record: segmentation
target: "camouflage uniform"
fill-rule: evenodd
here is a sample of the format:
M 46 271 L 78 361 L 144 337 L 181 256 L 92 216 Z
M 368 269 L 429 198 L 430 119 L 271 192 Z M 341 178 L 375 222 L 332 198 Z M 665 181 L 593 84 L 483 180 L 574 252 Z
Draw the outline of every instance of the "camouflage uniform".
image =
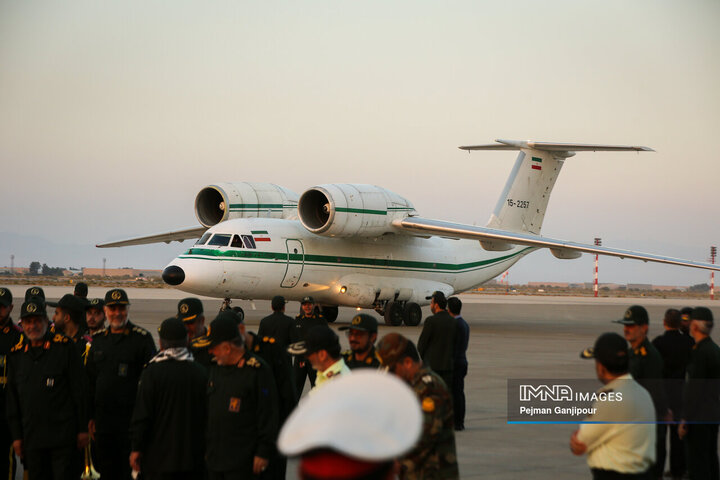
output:
M 426 367 L 421 367 L 410 384 L 421 404 L 423 413 L 423 429 L 421 437 L 413 450 L 400 459 L 401 467 L 400 478 L 410 480 L 450 480 L 459 478 L 453 423 L 452 401 L 447 389 L 439 376 Z

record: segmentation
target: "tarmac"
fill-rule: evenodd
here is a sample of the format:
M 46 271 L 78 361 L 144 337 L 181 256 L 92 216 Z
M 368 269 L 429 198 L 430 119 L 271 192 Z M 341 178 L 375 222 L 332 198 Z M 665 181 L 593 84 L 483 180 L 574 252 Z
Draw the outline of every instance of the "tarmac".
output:
M 469 371 L 466 381 L 467 413 L 465 431 L 455 432 L 461 479 L 509 479 L 526 478 L 555 480 L 585 478 L 590 476 L 584 457 L 576 457 L 570 453 L 568 440 L 576 425 L 516 425 L 507 423 L 507 385 L 509 379 L 595 379 L 594 362 L 580 359 L 579 352 L 592 344 L 601 333 L 614 331 L 622 334 L 622 327 L 610 321 L 622 318 L 626 307 L 635 304 L 646 306 L 650 316 L 650 339 L 663 333 L 662 317 L 666 309 L 688 306 L 708 306 L 716 317 L 720 319 L 720 302 L 691 300 L 686 303 L 666 299 L 562 297 L 460 294 L 463 304 L 463 317 L 469 322 L 471 334 L 468 351 Z M 164 289 L 127 289 L 131 302 L 130 317 L 133 322 L 146 328 L 157 338 L 157 330 L 162 320 L 175 314 L 178 300 L 186 296 L 181 292 Z M 269 301 L 234 301 L 232 305 L 239 305 L 245 310 L 248 329 L 256 331 L 260 319 L 270 312 Z M 416 342 L 423 327 L 393 327 L 381 325 L 379 337 L 396 330 Z M 348 324 L 356 310 L 342 307 L 333 328 Z M 221 305 L 218 299 L 203 299 L 208 322 Z M 47 299 L 55 299 L 70 291 L 70 287 L 46 287 Z M 290 461 L 287 479 L 295 479 L 296 462 Z M 286 314 L 293 316 L 299 311 L 299 305 L 289 303 Z M 89 297 L 103 297 L 105 289 L 91 288 Z M 17 298 L 26 287 L 11 285 L 10 289 Z M 339 331 L 343 348 L 347 348 L 347 338 Z M 430 314 L 428 307 L 423 307 L 423 318 Z M 16 315 L 22 301 L 16 298 Z M 718 342 L 718 334 L 715 330 L 711 336 Z

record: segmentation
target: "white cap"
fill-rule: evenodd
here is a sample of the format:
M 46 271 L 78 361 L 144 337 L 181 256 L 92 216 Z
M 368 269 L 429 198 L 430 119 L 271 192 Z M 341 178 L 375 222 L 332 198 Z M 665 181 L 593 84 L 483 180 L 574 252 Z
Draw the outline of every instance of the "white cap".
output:
M 404 382 L 393 375 L 369 369 L 354 370 L 352 375 L 343 376 L 325 384 L 312 395 L 307 396 L 296 408 L 283 426 L 278 439 L 278 448 L 284 455 L 293 456 L 318 448 L 329 448 L 351 457 L 363 460 L 378 461 L 390 460 L 407 452 L 415 445 L 420 435 L 422 426 L 422 413 L 417 396 Z

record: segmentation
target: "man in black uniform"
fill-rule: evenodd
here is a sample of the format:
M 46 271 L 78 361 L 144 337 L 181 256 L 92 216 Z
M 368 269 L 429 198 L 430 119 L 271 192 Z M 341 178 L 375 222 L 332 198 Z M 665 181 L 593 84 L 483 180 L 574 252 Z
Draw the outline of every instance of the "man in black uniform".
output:
M 211 367 L 208 384 L 208 428 L 206 457 L 209 480 L 240 479 L 262 477 L 274 453 L 278 428 L 277 395 L 270 367 L 261 359 L 249 353 L 245 348 L 244 338 L 239 334 L 235 312 L 223 311 L 212 321 L 208 333 L 210 352 L 214 355 L 217 365 Z
M 684 394 L 682 421 L 679 427 L 680 438 L 686 438 L 688 467 L 690 479 L 717 480 L 720 476 L 718 457 L 718 422 L 720 422 L 720 348 L 710 337 L 713 324 L 713 316 L 711 311 L 704 307 L 696 307 L 691 314 L 690 334 L 696 342 L 687 368 L 687 382 Z
M 684 307 L 680 310 L 681 314 L 681 322 L 680 331 L 686 335 L 690 336 L 690 332 L 691 314 L 693 309 L 690 307 Z
M 154 357 L 142 373 L 130 428 L 132 447 L 130 462 L 133 471 L 141 471 L 147 480 L 194 480 L 203 478 L 207 405 L 207 376 L 204 368 L 194 361 L 188 349 L 186 326 L 176 316 L 163 321 L 159 329 L 159 335 L 161 352 Z
M 208 351 L 208 344 L 205 337 L 206 333 L 204 310 L 201 300 L 193 297 L 189 297 L 181 300 L 178 304 L 178 309 L 177 316 L 183 323 L 186 329 L 190 343 L 190 350 L 195 360 L 207 370 L 211 367 L 212 359 Z
M 74 291 L 74 295 L 84 300 L 87 300 L 88 292 L 88 285 L 84 282 L 78 282 L 75 286 Z
M 93 336 L 86 366 L 91 391 L 91 417 L 89 429 L 96 442 L 97 468 L 104 480 L 119 479 L 126 480 L 130 475 L 130 467 L 128 461 L 130 450 L 129 424 L 135 403 L 138 383 L 143 367 L 155 354 L 155 345 L 151 335 L 146 330 L 132 324 L 128 319 L 129 302 L 126 292 L 120 288 L 107 291 L 105 298 L 105 312 L 108 322 L 108 327 Z
M 90 338 L 83 326 L 85 318 L 85 312 L 86 302 L 76 295 L 70 294 L 66 294 L 57 302 L 47 302 L 47 305 L 55 307 L 55 312 L 52 319 L 55 327 L 55 331 L 64 335 L 70 339 L 75 347 L 78 354 L 84 357 Z
M 6 416 L 1 413 L 5 411 L 8 374 L 8 356 L 11 349 L 20 341 L 22 329 L 14 324 L 10 316 L 13 309 L 13 300 L 11 291 L 6 288 L 0 288 L 0 368 L 1 372 L 0 381 L 2 388 L 0 395 L 0 478 L 14 478 L 16 469 L 15 458 L 12 447 L 12 438 Z
M 84 389 L 82 365 L 68 338 L 60 334 L 53 335 L 49 330 L 45 304 L 38 297 L 22 304 L 21 316 L 24 334 L 11 351 L 10 358 L 7 404 L 7 416 L 12 434 L 15 453 L 24 460 L 31 480 L 64 479 L 76 479 L 78 474 L 77 451 L 88 444 L 86 394 Z
M 468 364 L 466 354 L 469 341 L 469 327 L 467 323 L 461 315 L 462 303 L 458 297 L 452 297 L 448 299 L 448 312 L 456 319 L 456 329 L 453 360 L 453 383 L 451 387 L 453 400 L 454 422 L 454 427 L 456 431 L 461 431 L 465 429 L 464 423 L 466 408 L 466 401 L 464 389 L 465 379 L 468 369 Z
M 431 298 L 430 308 L 433 314 L 425 320 L 421 334 L 419 338 L 417 348 L 425 364 L 442 378 L 450 392 L 451 391 L 453 374 L 453 361 L 456 325 L 456 320 L 446 311 L 447 301 L 443 292 L 435 291 Z
M 665 330 L 664 334 L 656 337 L 652 342 L 661 355 L 664 363 L 663 374 L 666 397 L 675 422 L 679 422 L 682 408 L 682 394 L 687 367 L 694 343 L 693 339 L 680 331 L 681 321 L 681 312 L 675 309 L 668 309 L 665 313 L 663 322 Z M 669 426 L 670 438 L 670 472 L 672 477 L 681 478 L 686 470 L 685 454 L 684 450 L 685 446 L 678 436 L 678 424 L 660 424 L 658 428 L 658 448 L 656 461 L 657 471 L 661 472 L 664 467 L 666 455 L 665 440 Z
M 377 338 L 378 322 L 373 316 L 366 314 L 357 314 L 351 321 L 351 326 L 344 326 L 339 328 L 339 330 L 347 330 L 348 339 L 350 347 L 349 351 L 343 352 L 344 361 L 350 369 L 361 368 L 379 368 L 381 364 L 375 349 L 375 342 Z
M 304 341 L 308 331 L 313 327 L 320 325 L 327 326 L 327 322 L 321 314 L 315 312 L 315 304 L 314 300 L 311 296 L 307 296 L 302 299 L 301 304 L 302 313 L 295 318 L 296 336 L 296 341 Z M 306 377 L 309 379 L 311 388 L 315 386 L 316 372 L 304 356 L 295 356 L 294 371 L 296 391 L 298 399 L 302 394 Z
M 104 310 L 104 300 L 100 298 L 91 299 L 86 306 L 86 323 L 88 327 L 88 334 L 91 336 L 99 331 L 104 329 L 106 320 Z

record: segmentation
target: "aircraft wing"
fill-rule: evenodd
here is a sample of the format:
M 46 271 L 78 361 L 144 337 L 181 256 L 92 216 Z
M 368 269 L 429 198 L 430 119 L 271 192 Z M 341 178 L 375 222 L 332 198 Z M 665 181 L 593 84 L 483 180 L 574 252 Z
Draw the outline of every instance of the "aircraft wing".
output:
M 200 238 L 208 228 L 201 226 L 197 226 L 175 231 L 140 237 L 133 238 L 125 240 L 105 243 L 96 245 L 99 248 L 120 247 L 136 245 L 140 245 L 165 242 L 163 243 L 168 243 L 175 241 L 181 242 L 187 239 Z
M 706 263 L 674 258 L 665 256 L 624 250 L 549 238 L 528 233 L 521 233 L 423 218 L 419 217 L 409 217 L 392 222 L 395 227 L 405 231 L 421 235 L 429 235 L 476 240 L 490 242 L 497 242 L 551 249 L 556 256 L 571 258 L 582 253 L 587 253 L 603 255 L 669 264 L 720 271 L 720 265 Z
M 495 144 L 490 144 L 467 146 L 459 146 L 460 149 L 469 151 L 476 150 L 518 150 L 526 148 L 545 151 L 566 152 L 589 151 L 646 151 L 655 152 L 652 148 L 641 146 L 608 145 L 592 144 L 559 143 L 551 142 L 522 141 L 497 139 Z

